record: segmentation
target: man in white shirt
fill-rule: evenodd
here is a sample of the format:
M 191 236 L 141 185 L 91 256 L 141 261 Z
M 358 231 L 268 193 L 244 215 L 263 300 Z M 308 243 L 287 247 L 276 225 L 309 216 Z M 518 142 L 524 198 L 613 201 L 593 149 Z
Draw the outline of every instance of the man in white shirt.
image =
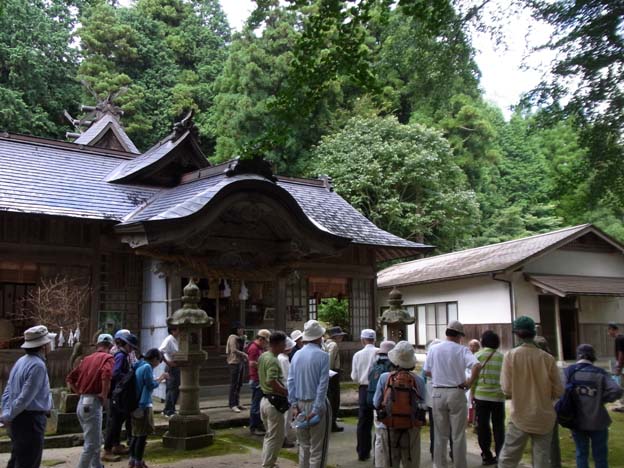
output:
M 180 377 L 180 370 L 176 363 L 174 358 L 179 349 L 178 338 L 180 333 L 178 328 L 174 327 L 168 328 L 169 334 L 163 341 L 159 349 L 163 356 L 164 361 L 167 367 L 166 372 L 169 376 L 166 385 L 166 393 L 165 406 L 163 410 L 163 414 L 168 417 L 172 416 L 175 412 L 175 406 L 179 397 Z
M 372 446 L 372 437 L 371 433 L 373 424 L 374 410 L 372 406 L 368 404 L 367 400 L 368 386 L 369 381 L 368 378 L 371 366 L 375 359 L 378 348 L 374 345 L 376 338 L 376 332 L 371 329 L 365 329 L 361 331 L 361 341 L 364 347 L 363 349 L 354 354 L 352 364 L 351 379 L 359 384 L 359 406 L 357 432 L 357 448 L 358 458 L 361 462 L 369 459 Z
M 478 376 L 479 362 L 468 348 L 460 344 L 464 334 L 463 325 L 457 321 L 451 321 L 448 325 L 446 331 L 446 340 L 430 349 L 426 359 L 424 370 L 427 376 L 431 378 L 433 390 L 432 395 L 434 426 L 434 465 L 438 468 L 447 468 L 448 462 L 446 453 L 449 437 L 449 433 L 452 429 L 453 453 L 454 468 L 467 468 L 467 450 L 465 434 L 467 419 L 467 409 L 465 392 L 470 388 L 474 380 Z M 471 369 L 470 379 L 466 380 L 466 369 Z

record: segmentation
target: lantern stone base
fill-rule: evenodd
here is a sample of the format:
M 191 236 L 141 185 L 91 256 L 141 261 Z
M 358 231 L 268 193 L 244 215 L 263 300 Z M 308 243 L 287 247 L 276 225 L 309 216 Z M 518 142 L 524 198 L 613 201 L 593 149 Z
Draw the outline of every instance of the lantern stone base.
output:
M 209 417 L 202 413 L 195 415 L 184 415 L 176 414 L 169 419 L 169 429 L 163 437 L 163 445 L 168 448 L 181 451 L 198 449 L 212 445 L 214 438 L 214 434 L 209 425 Z

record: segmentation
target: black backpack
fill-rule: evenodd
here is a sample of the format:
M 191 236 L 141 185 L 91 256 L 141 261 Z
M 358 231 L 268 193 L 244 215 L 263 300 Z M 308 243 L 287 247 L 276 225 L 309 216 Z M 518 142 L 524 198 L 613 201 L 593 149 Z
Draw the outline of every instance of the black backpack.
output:
M 367 393 L 367 404 L 372 407 L 373 405 L 374 396 L 380 376 L 384 373 L 391 371 L 391 367 L 392 365 L 388 358 L 384 358 L 386 359 L 379 360 L 373 365 L 369 373 L 369 383 Z
M 112 408 L 117 411 L 123 413 L 129 413 L 138 408 L 139 402 L 139 398 L 137 395 L 137 391 L 135 373 L 135 369 L 131 368 L 117 383 L 112 392 L 111 399 Z

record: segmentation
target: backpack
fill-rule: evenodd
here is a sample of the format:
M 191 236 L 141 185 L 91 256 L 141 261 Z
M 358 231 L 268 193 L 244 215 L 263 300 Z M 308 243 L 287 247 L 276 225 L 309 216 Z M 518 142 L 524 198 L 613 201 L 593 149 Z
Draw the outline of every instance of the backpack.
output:
M 380 377 L 382 373 L 390 372 L 392 364 L 387 357 L 385 359 L 377 361 L 372 367 L 369 373 L 369 383 L 367 393 L 367 403 L 370 407 L 374 406 L 374 395 L 376 391 L 377 385 Z
M 392 372 L 389 376 L 384 389 L 381 405 L 378 411 L 378 420 L 387 427 L 393 429 L 409 429 L 425 425 L 425 417 L 424 410 L 420 408 L 421 397 L 418 393 L 415 378 L 410 371 L 404 370 Z
M 557 422 L 564 428 L 574 429 L 575 425 L 577 410 L 576 412 L 575 390 L 577 382 L 574 382 L 573 375 L 582 368 L 578 366 L 571 370 L 570 375 L 567 376 L 567 380 L 563 394 L 555 404 L 555 410 L 557 417 Z
M 127 414 L 138 408 L 139 404 L 139 398 L 137 395 L 137 388 L 134 368 L 131 368 L 117 383 L 111 394 L 111 405 L 113 409 L 121 413 Z

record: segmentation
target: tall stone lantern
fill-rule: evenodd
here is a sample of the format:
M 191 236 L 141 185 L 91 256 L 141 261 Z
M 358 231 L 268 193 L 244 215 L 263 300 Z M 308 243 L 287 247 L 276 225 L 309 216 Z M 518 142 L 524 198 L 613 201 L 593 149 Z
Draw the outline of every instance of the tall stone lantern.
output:
M 207 359 L 207 353 L 202 350 L 202 329 L 213 325 L 214 319 L 208 316 L 204 310 L 199 309 L 200 291 L 192 278 L 183 290 L 182 307 L 166 320 L 169 327 L 176 327 L 180 330 L 179 343 L 179 352 L 175 354 L 174 358 L 181 371 L 181 379 L 179 403 L 179 413 L 169 418 L 169 429 L 163 437 L 163 446 L 177 450 L 190 450 L 205 447 L 213 443 L 214 434 L 209 425 L 209 417 L 205 414 L 201 413 L 199 407 L 199 370 L 202 362 Z
M 388 329 L 388 335 L 387 339 L 395 341 L 407 340 L 407 325 L 415 323 L 415 317 L 413 317 L 402 307 L 403 301 L 401 292 L 395 287 L 394 287 L 389 294 L 389 298 L 388 302 L 390 307 L 384 311 L 379 321 L 382 326 L 386 325 Z

